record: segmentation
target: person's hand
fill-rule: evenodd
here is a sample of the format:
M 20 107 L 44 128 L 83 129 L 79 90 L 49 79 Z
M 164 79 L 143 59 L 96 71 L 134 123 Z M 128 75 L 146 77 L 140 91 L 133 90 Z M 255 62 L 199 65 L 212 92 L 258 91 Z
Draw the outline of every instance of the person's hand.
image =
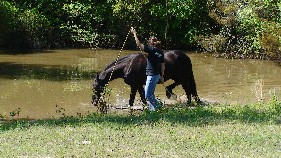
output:
M 130 30 L 133 35 L 134 33 L 135 35 L 136 31 L 132 26 Z

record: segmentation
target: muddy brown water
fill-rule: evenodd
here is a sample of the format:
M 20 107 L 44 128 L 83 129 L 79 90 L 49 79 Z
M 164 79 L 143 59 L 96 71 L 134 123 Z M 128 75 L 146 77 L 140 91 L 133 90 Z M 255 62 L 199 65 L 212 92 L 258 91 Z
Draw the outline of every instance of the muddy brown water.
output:
M 112 50 L 72 49 L 70 50 L 58 50 L 46 51 L 29 54 L 22 54 L 14 55 L 0 54 L 0 115 L 9 117 L 11 112 L 17 113 L 17 109 L 20 108 L 19 116 L 13 117 L 37 119 L 56 117 L 60 117 L 64 115 L 69 115 L 73 116 L 95 112 L 97 107 L 91 106 L 92 84 L 91 76 L 96 72 L 100 71 L 108 64 L 116 60 L 120 50 Z M 197 86 L 198 94 L 203 101 L 236 104 L 245 104 L 270 101 L 275 96 L 281 98 L 281 67 L 270 61 L 230 59 L 215 58 L 203 53 L 198 53 L 186 52 L 191 59 L 193 64 L 193 69 Z M 124 83 L 122 79 L 117 79 L 109 83 L 110 94 L 107 98 L 108 102 L 113 106 L 126 106 L 128 102 L 130 90 L 128 86 Z M 177 100 L 168 100 L 165 96 L 164 86 L 158 85 L 156 89 L 156 96 L 167 103 L 172 103 L 180 101 L 184 102 L 186 98 L 183 89 L 179 85 L 174 91 L 178 96 Z M 122 51 L 121 56 L 137 52 L 135 51 Z M 137 95 L 136 105 L 140 104 L 139 99 L 139 95 Z M 172 81 L 167 81 L 165 85 L 172 83 Z

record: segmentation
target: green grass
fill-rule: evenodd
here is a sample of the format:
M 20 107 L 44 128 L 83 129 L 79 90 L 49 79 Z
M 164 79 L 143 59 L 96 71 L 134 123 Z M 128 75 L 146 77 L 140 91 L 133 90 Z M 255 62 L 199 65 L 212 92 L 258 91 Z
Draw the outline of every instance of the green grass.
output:
M 242 106 L 243 105 L 212 105 L 203 107 L 185 108 L 178 106 L 167 108 L 154 113 L 145 112 L 140 114 L 126 115 L 109 114 L 105 115 L 97 114 L 93 114 L 81 117 L 66 117 L 58 119 L 37 120 L 33 121 L 16 120 L 8 122 L 2 122 L 0 129 L 0 157 L 170 157 L 231 157 L 235 158 L 240 157 L 281 157 L 281 113 L 280 102 L 274 101 L 269 104 L 262 104 Z

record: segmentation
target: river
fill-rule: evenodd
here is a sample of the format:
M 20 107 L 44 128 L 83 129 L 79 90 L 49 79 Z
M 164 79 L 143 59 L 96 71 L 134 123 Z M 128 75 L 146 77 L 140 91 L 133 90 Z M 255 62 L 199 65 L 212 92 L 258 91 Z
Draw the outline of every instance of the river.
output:
M 92 77 L 95 72 L 99 72 L 108 64 L 116 60 L 120 50 L 71 49 L 67 50 L 49 50 L 24 54 L 8 55 L 10 54 L 0 54 L 0 115 L 8 117 L 13 113 L 20 114 L 13 117 L 23 118 L 38 119 L 66 116 L 73 116 L 95 112 L 96 108 L 91 105 L 92 85 Z M 199 96 L 203 101 L 233 104 L 247 104 L 261 102 L 269 102 L 274 96 L 280 99 L 281 95 L 281 67 L 274 63 L 269 61 L 254 60 L 246 59 L 231 59 L 215 58 L 207 54 L 202 53 L 186 52 L 191 59 Z M 113 106 L 127 105 L 130 91 L 121 78 L 110 82 L 109 87 L 111 95 L 107 97 L 107 101 Z M 169 100 L 165 97 L 164 86 L 158 85 L 156 89 L 156 96 L 166 102 L 175 102 L 180 101 L 184 102 L 186 98 L 183 89 L 179 85 L 174 91 L 178 96 L 177 100 Z M 121 56 L 137 52 L 135 51 L 122 51 Z M 138 94 L 136 104 L 140 104 Z M 172 83 L 172 81 L 167 81 L 165 85 Z

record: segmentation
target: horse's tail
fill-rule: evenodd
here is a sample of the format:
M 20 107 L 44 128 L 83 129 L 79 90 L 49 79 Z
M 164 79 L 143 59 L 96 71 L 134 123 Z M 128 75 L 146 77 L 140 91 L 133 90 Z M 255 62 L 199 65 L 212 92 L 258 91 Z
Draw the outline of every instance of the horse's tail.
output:
M 189 86 L 190 92 L 192 96 L 196 102 L 199 102 L 200 100 L 197 93 L 197 89 L 195 79 L 193 72 L 193 68 L 191 60 L 187 55 L 181 52 L 182 55 L 180 59 L 184 61 L 185 64 L 182 63 L 182 65 L 186 65 L 188 73 L 187 71 L 188 75 L 189 74 L 187 82 L 188 82 Z
M 193 70 L 191 73 L 191 75 L 189 79 L 190 90 L 192 95 L 196 102 L 200 101 L 199 97 L 198 97 L 196 85 L 195 79 L 193 74 Z

